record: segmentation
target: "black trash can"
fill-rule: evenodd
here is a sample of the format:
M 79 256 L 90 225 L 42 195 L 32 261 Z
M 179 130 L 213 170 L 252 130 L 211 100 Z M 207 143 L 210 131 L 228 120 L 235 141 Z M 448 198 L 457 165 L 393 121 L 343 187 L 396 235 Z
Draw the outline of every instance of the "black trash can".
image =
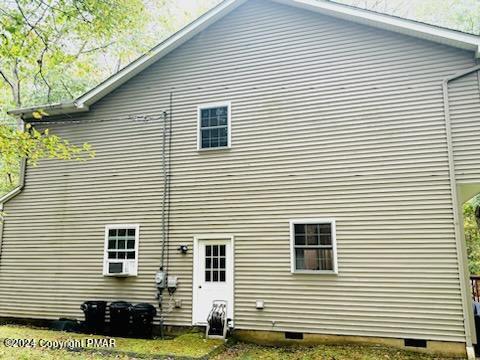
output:
M 155 307 L 153 305 L 146 303 L 135 304 L 131 309 L 132 319 L 132 336 L 140 338 L 152 338 L 153 334 L 153 319 L 156 315 L 157 312 Z
M 127 336 L 129 332 L 130 324 L 130 309 L 133 304 L 123 301 L 117 301 L 111 303 L 109 307 L 110 313 L 110 334 L 116 336 Z
M 85 301 L 80 307 L 83 311 L 85 315 L 84 330 L 89 333 L 100 334 L 104 333 L 105 323 L 105 314 L 107 302 L 103 301 Z

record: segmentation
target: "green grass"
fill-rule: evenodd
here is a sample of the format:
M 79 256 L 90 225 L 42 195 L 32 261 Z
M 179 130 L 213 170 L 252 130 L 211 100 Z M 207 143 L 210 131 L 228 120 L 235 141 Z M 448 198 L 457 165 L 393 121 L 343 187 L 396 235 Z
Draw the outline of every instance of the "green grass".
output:
M 194 358 L 200 358 L 210 353 L 224 342 L 220 340 L 205 340 L 202 333 L 184 333 L 172 339 L 161 340 L 159 339 L 151 340 L 124 338 L 116 338 L 116 346 L 113 350 L 119 353 L 111 354 L 100 353 L 95 350 L 80 352 L 40 348 L 29 349 L 21 348 L 8 348 L 3 345 L 3 339 L 8 338 L 59 340 L 64 340 L 91 338 L 105 338 L 107 337 L 62 332 L 21 326 L 5 325 L 0 327 L 0 359 L 11 360 L 55 360 L 59 359 L 72 360 L 131 360 L 140 358 L 152 358 L 170 356 Z M 415 352 L 379 346 L 336 345 L 323 345 L 308 347 L 270 347 L 231 342 L 225 350 L 214 357 L 214 360 L 431 360 L 440 358 Z M 138 354 L 136 358 L 133 353 Z
M 410 351 L 399 350 L 391 348 L 376 346 L 340 345 L 323 345 L 308 347 L 268 347 L 249 344 L 239 343 L 228 347 L 222 354 L 215 357 L 214 360 L 415 360 L 427 360 L 440 359 L 433 356 Z
M 37 328 L 32 328 L 21 326 L 5 325 L 0 327 L 0 359 L 83 359 L 95 360 L 104 359 L 130 359 L 130 357 L 123 355 L 119 357 L 102 355 L 98 353 L 86 352 L 81 353 L 63 350 L 47 349 L 38 347 L 29 349 L 21 348 L 8 348 L 4 346 L 3 339 L 8 338 L 46 340 L 58 340 L 63 341 L 75 339 L 96 338 L 106 338 L 108 337 L 63 332 Z M 116 351 L 120 353 L 135 353 L 143 356 L 169 356 L 190 357 L 194 358 L 201 357 L 209 353 L 224 342 L 220 340 L 205 340 L 202 333 L 188 333 L 180 335 L 172 339 L 167 339 L 163 340 L 159 339 L 149 340 L 143 339 L 121 338 L 115 337 L 115 348 L 106 348 L 107 351 Z
M 79 352 L 75 352 L 60 350 L 31 349 L 17 348 L 6 348 L 0 345 L 0 359 L 5 360 L 60 360 L 58 359 L 67 360 L 130 360 L 135 359 L 125 355 L 113 356 L 107 356 L 99 353 Z

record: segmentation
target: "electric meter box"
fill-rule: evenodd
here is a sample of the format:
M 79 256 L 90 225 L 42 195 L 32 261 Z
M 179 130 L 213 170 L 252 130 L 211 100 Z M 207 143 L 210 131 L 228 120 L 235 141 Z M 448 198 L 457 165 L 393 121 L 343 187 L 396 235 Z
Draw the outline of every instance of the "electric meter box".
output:
M 158 271 L 155 276 L 155 280 L 157 288 L 162 289 L 166 288 L 166 281 L 167 281 L 166 277 L 166 273 L 163 271 Z

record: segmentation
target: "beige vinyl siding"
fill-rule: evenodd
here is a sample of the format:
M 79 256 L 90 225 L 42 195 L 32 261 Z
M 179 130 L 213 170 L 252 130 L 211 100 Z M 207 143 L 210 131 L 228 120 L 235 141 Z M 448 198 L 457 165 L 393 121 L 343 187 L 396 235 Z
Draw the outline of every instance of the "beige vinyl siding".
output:
M 169 108 L 168 98 L 173 91 L 173 117 L 170 274 L 180 276 L 176 298 L 182 299 L 182 307 L 169 313 L 168 324 L 191 325 L 192 252 L 182 256 L 176 249 L 180 244 L 192 245 L 194 234 L 233 234 L 235 238 L 235 324 L 237 328 L 456 341 L 465 341 L 450 194 L 441 83 L 444 77 L 474 65 L 474 54 L 264 1 L 250 0 L 97 103 L 90 112 L 48 127 L 76 142 L 90 141 L 97 152 L 97 158 L 83 163 L 48 161 L 27 169 L 26 188 L 7 204 L 0 272 L 0 315 L 42 318 L 81 317 L 80 302 L 95 299 L 155 302 L 154 274 L 160 262 L 162 174 L 161 169 L 161 111 Z M 337 228 L 338 276 L 290 274 L 289 219 L 308 218 L 336 218 Z M 139 277 L 124 279 L 102 277 L 104 224 L 140 223 Z M 231 150 L 197 152 L 197 105 L 231 100 L 232 108 L 232 146 Z M 153 115 L 151 122 L 140 123 L 128 119 L 135 114 Z M 255 299 L 265 299 L 265 310 L 255 310 Z
M 449 92 L 450 112 L 452 127 L 452 136 L 453 142 L 455 170 L 456 178 L 459 183 L 480 183 L 480 77 L 479 72 L 473 72 L 473 73 L 449 83 Z

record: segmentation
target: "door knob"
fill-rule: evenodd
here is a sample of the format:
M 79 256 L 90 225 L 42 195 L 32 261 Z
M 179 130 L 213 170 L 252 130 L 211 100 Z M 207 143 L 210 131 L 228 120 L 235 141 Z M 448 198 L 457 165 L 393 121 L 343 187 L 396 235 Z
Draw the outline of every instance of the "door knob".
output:
M 200 285 L 197 287 L 200 289 L 203 287 Z

